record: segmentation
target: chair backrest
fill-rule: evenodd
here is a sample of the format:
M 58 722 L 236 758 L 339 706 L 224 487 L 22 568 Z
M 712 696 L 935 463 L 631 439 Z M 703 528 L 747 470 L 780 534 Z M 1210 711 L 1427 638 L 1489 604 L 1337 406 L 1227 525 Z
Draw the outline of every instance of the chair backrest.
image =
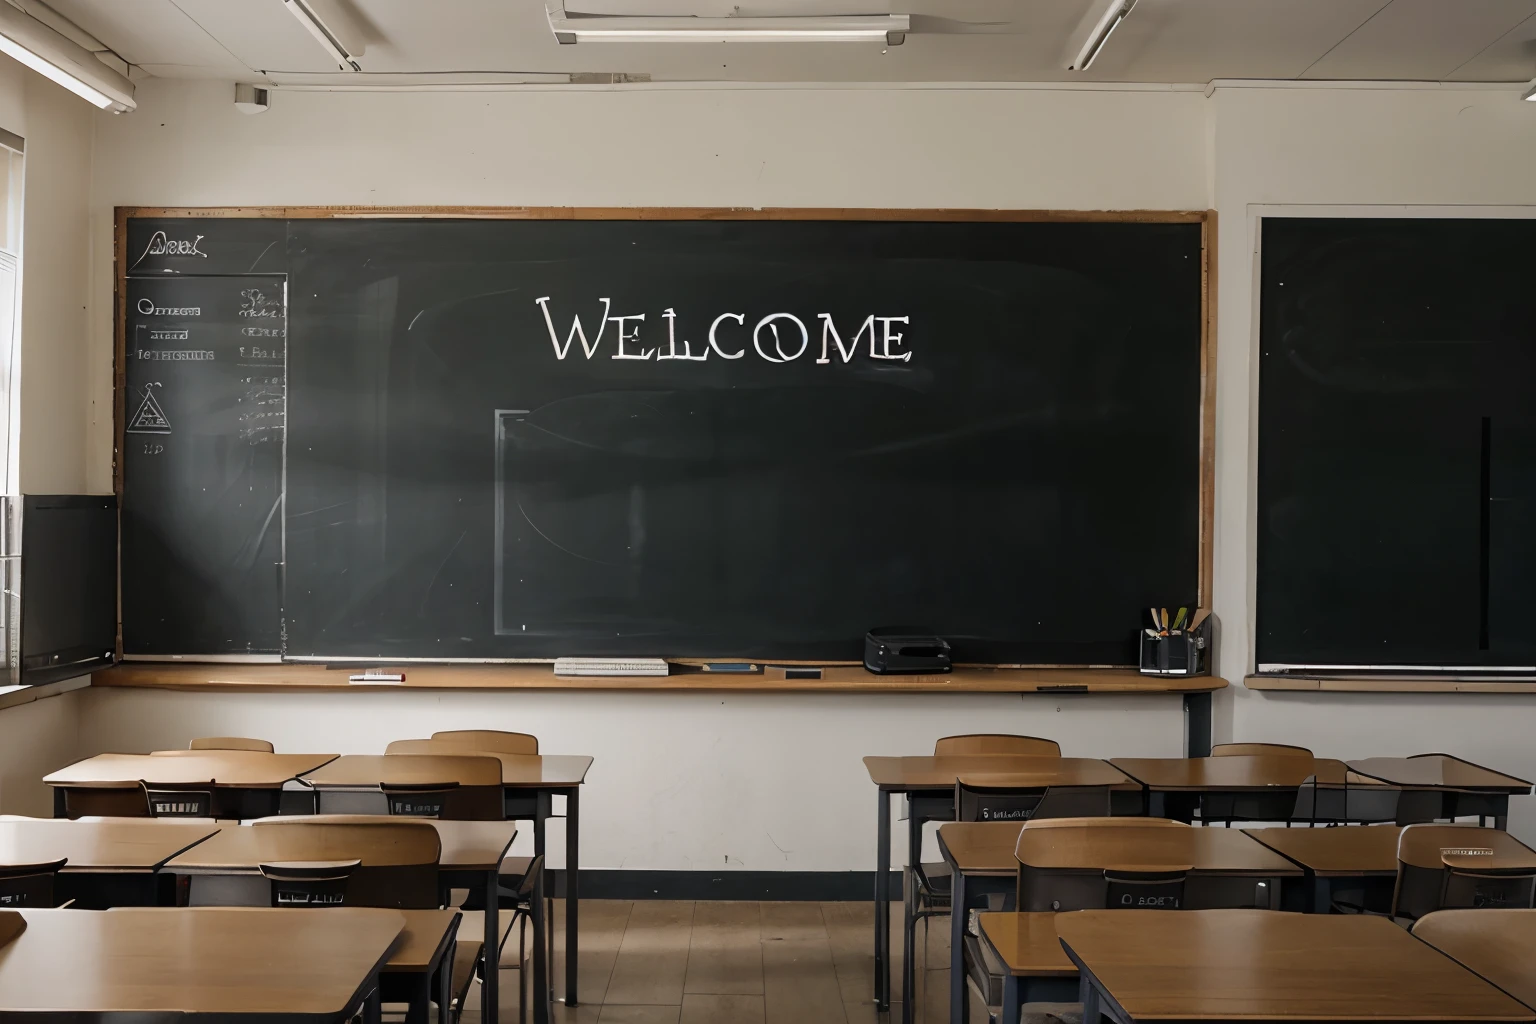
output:
M 272 861 L 262 868 L 262 874 L 282 884 L 304 877 L 334 876 L 343 869 L 339 866 L 354 860 L 358 863 L 346 873 L 341 905 L 411 909 L 431 909 L 442 905 L 437 874 L 442 845 L 437 830 L 428 822 L 401 818 L 387 821 L 338 818 L 276 817 L 255 820 L 250 827 L 314 830 L 312 840 L 299 845 L 309 857 L 303 861 Z
M 271 907 L 320 907 L 345 905 L 347 885 L 352 874 L 361 864 L 361 859 L 294 862 L 280 862 L 258 865 L 259 872 L 271 882 Z
M 245 750 L 271 753 L 275 751 L 272 742 L 259 739 L 239 737 L 204 737 L 190 740 L 188 750 Z
M 969 734 L 944 737 L 935 742 L 934 756 L 997 755 L 1036 756 L 1061 756 L 1061 750 L 1058 741 L 1038 737 L 1007 734 Z
M 1217 744 L 1212 746 L 1210 756 L 1285 756 L 1314 757 L 1313 753 L 1310 749 L 1293 745 L 1266 743 L 1240 742 Z
M 214 816 L 214 794 L 207 784 L 197 784 L 184 787 L 161 784 L 149 785 L 143 783 L 145 797 L 149 807 L 150 816 L 158 818 L 208 818 Z
M 54 895 L 54 881 L 58 872 L 67 862 L 67 857 L 46 862 L 4 864 L 0 866 L 0 909 L 37 908 L 51 908 L 55 906 Z
M 395 773 L 395 778 L 381 784 L 388 814 L 441 818 L 447 820 L 503 820 L 505 816 L 504 792 L 501 785 L 502 765 L 498 757 L 488 753 L 477 754 L 463 748 L 443 747 L 430 740 L 393 741 L 386 749 L 386 757 L 397 757 L 405 764 L 415 755 L 431 755 L 451 761 L 453 778 L 412 777 L 410 772 Z M 426 749 L 420 749 L 422 745 L 433 745 Z
M 1416 918 L 1440 909 L 1504 906 L 1530 906 L 1536 887 L 1536 854 L 1500 830 L 1466 825 L 1414 824 L 1404 827 L 1398 840 L 1398 871 L 1391 910 L 1394 917 Z
M 1111 798 L 1109 786 L 1054 786 L 1046 789 L 1033 811 L 1031 819 L 1065 818 L 1069 819 L 1108 818 L 1111 814 Z
M 141 784 L 126 786 L 98 787 L 61 787 L 64 800 L 65 817 L 76 820 L 92 816 L 146 818 L 152 817 L 145 787 Z
M 1051 828 L 1092 827 L 1139 828 L 1155 828 L 1168 827 L 1185 828 L 1192 827 L 1187 823 L 1171 819 L 1151 817 L 1104 817 L 1086 817 L 1036 818 L 1025 823 L 1025 828 L 1033 830 Z
M 1043 796 L 1040 787 L 1017 787 L 1001 785 L 983 784 L 972 778 L 957 778 L 955 789 L 955 817 L 958 822 L 1021 821 L 1029 819 Z
M 538 738 L 531 734 L 493 730 L 450 730 L 434 732 L 430 739 L 469 749 L 502 753 L 536 755 L 540 752 Z
M 1187 874 L 1192 868 L 1192 864 L 1162 868 L 1152 871 L 1123 868 L 1105 869 L 1104 876 L 1106 887 L 1104 909 L 1145 909 L 1178 910 L 1184 907 L 1184 890 Z

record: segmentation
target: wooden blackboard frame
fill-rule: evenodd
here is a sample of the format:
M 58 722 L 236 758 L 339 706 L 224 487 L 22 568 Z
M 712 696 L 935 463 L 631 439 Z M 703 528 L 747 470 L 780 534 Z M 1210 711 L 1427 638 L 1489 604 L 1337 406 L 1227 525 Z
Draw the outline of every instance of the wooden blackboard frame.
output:
M 1211 607 L 1213 582 L 1216 344 L 1217 211 L 1136 210 L 1067 211 L 988 209 L 644 207 L 338 206 L 159 207 L 122 205 L 114 210 L 114 268 L 113 469 L 114 491 L 121 500 L 126 408 L 126 340 L 127 234 L 129 219 L 150 218 L 200 219 L 356 219 L 389 218 L 517 220 L 768 221 L 1015 222 L 1072 223 L 1197 223 L 1201 225 L 1201 397 L 1199 443 L 1198 605 Z M 117 656 L 122 657 L 120 593 Z M 1052 668 L 1069 666 L 998 666 Z

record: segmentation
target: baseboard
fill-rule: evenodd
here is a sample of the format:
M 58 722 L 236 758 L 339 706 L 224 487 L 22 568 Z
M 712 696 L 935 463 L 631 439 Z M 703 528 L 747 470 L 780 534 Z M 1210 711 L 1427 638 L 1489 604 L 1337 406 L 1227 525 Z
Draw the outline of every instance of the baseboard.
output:
M 875 871 L 731 871 L 717 872 L 666 870 L 620 870 L 586 869 L 581 872 L 581 899 L 646 900 L 789 901 L 867 902 L 873 900 Z M 550 871 L 555 896 L 565 896 L 565 871 Z M 901 873 L 892 871 L 890 892 L 893 899 L 901 898 Z

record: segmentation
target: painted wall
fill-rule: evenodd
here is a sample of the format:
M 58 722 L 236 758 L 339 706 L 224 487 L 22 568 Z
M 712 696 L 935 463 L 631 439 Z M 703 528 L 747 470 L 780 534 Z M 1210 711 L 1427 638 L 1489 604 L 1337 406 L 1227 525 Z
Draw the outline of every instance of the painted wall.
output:
M 1235 680 L 1253 665 L 1251 630 L 1255 504 L 1256 350 L 1254 280 L 1257 206 L 1334 207 L 1341 215 L 1394 205 L 1399 216 L 1493 207 L 1530 216 L 1536 206 L 1536 178 L 1522 172 L 1536 157 L 1536 104 L 1518 102 L 1518 90 L 1392 89 L 1378 87 L 1336 90 L 1221 88 L 1213 96 L 1213 181 L 1220 215 L 1217 470 L 1216 605 L 1223 617 L 1221 662 L 1224 674 Z M 1536 695 L 1310 694 L 1262 692 L 1236 688 L 1220 703 L 1219 728 L 1242 740 L 1301 743 L 1326 756 L 1400 755 L 1441 750 L 1497 767 L 1536 780 L 1536 747 L 1529 738 L 1536 721 Z M 1529 841 L 1536 838 L 1536 800 L 1512 801 L 1510 828 Z
M 276 93 L 272 111 L 250 119 L 234 113 L 226 85 L 153 81 L 142 87 L 138 114 L 96 118 L 98 166 L 91 192 L 90 428 L 85 455 L 92 484 L 110 483 L 111 209 L 114 205 L 427 204 L 1141 208 L 1220 209 L 1216 609 L 1224 624 L 1220 671 L 1237 680 L 1251 667 L 1254 371 L 1251 206 L 1258 204 L 1533 204 L 1536 113 L 1510 90 L 1331 90 L 1221 88 L 1214 92 L 991 89 L 559 90 L 458 94 Z M 869 869 L 875 808 L 860 755 L 921 751 L 946 732 L 992 729 L 1056 735 L 1071 754 L 1177 754 L 1182 732 L 1177 700 L 1090 698 L 497 694 L 235 695 L 94 690 L 82 697 L 81 749 L 141 749 L 182 744 L 191 735 L 243 732 L 270 737 L 282 747 L 377 751 L 390 739 L 468 725 L 535 730 L 550 749 L 598 756 L 585 801 L 587 867 Z M 1238 688 L 1219 699 L 1218 738 L 1275 739 L 1347 756 L 1447 750 L 1536 776 L 1536 754 L 1526 753 L 1533 698 L 1264 695 Z M 1536 833 L 1536 812 L 1514 811 L 1515 830 Z
M 87 225 L 94 108 L 8 58 L 0 57 L 0 127 L 26 139 L 19 369 L 26 386 L 13 390 L 12 400 L 21 403 L 16 473 L 0 470 L 6 488 L 39 493 L 79 492 L 85 489 L 89 390 L 85 387 L 88 345 L 86 314 L 90 236 Z M 0 710 L 0 813 L 50 814 L 51 801 L 40 776 L 75 759 L 80 707 L 78 691 Z

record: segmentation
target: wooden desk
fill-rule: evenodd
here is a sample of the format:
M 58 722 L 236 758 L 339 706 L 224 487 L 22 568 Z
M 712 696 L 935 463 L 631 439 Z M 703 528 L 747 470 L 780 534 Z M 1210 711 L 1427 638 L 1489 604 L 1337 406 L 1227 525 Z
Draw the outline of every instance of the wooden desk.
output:
M 1434 911 L 1419 919 L 1412 928 L 1412 935 L 1434 947 L 1528 1006 L 1536 1006 L 1536 966 L 1530 951 L 1536 948 L 1536 909 L 1494 909 Z
M 382 1002 L 396 1002 L 397 991 L 407 1000 L 406 1024 L 428 1024 L 434 974 L 439 982 L 436 994 L 440 1010 L 439 1019 L 445 1022 L 452 1019 L 450 1007 L 453 999 L 453 952 L 461 915 L 458 910 L 401 910 L 406 924 L 382 971 L 380 982 Z
M 1077 984 L 1078 972 L 1064 952 L 1055 927 L 1056 913 L 985 913 L 978 916 L 981 941 L 987 943 L 1005 967 L 1001 1021 L 1016 1021 L 1020 1018 L 1019 1009 L 1025 1002 L 1050 1001 L 1056 987 Z M 952 1024 L 960 1024 L 964 1019 L 951 1016 Z M 1010 1005 L 1014 1009 L 1013 1016 L 1008 1015 Z
M 1110 786 L 1137 805 L 1133 810 L 1140 811 L 1141 787 L 1104 761 L 1098 759 L 1004 755 L 967 755 L 963 756 L 867 756 L 863 759 L 867 772 L 878 790 L 877 861 L 875 888 L 875 998 L 877 1009 L 888 1009 L 890 989 L 889 946 L 890 796 L 898 793 L 907 800 L 909 850 L 921 850 L 922 826 L 927 822 L 953 820 L 953 790 L 960 775 L 1010 776 L 1021 788 L 1077 785 Z M 903 971 L 903 1024 L 912 1024 L 914 985 L 909 965 Z M 913 964 L 910 948 L 903 964 Z
M 55 893 L 59 902 L 74 898 L 82 908 L 101 909 L 108 905 L 155 904 L 156 898 L 155 875 L 169 860 L 219 831 L 216 825 L 175 823 L 166 819 L 128 819 L 112 822 L 87 822 L 47 819 L 0 821 L 0 865 L 44 862 L 66 858 Z M 93 876 L 117 876 L 106 880 Z
M 1439 816 L 1449 818 L 1474 815 L 1494 818 L 1496 828 L 1507 828 L 1508 800 L 1511 795 L 1530 794 L 1532 783 L 1448 755 L 1432 754 L 1405 758 L 1372 758 L 1347 762 L 1349 768 L 1360 774 L 1406 790 L 1415 791 L 1442 791 L 1444 803 Z
M 965 1024 L 970 1013 L 966 987 L 966 954 L 971 941 L 967 929 L 970 909 L 987 905 L 987 898 L 995 894 L 1012 894 L 1017 886 L 1018 862 L 1014 853 L 1023 822 L 993 822 L 971 823 L 950 822 L 939 826 L 938 847 L 951 872 L 951 928 L 950 1021 L 954 1024 Z M 1026 1001 L 1049 1001 L 1056 997 L 1068 1002 L 1075 1000 L 1075 982 L 1060 984 L 1062 978 L 1075 979 L 1076 973 L 1061 951 L 1053 927 L 1038 923 L 1055 915 L 1046 913 L 1015 915 L 982 915 L 1026 918 L 1035 921 L 1029 934 L 1047 946 L 1042 952 L 1055 956 L 1054 962 L 1066 972 L 1040 973 L 1041 981 L 1023 983 L 1028 990 Z M 1021 948 L 1036 948 L 1025 942 Z
M 377 976 L 406 921 L 398 911 L 375 909 L 130 908 L 101 912 L 58 910 L 22 910 L 27 928 L 0 952 L 0 1018 L 35 1020 L 42 1014 L 68 1014 L 73 1021 L 135 1020 L 173 1022 L 204 1016 L 224 1021 L 244 1019 L 263 1024 L 344 1024 L 350 1011 L 366 998 L 365 1020 L 378 1021 Z
M 168 862 L 165 870 L 190 876 L 258 874 L 261 863 L 358 858 L 368 865 L 399 863 L 389 843 L 358 845 L 358 829 L 346 827 L 381 822 L 389 824 L 427 824 L 436 829 L 440 840 L 439 876 L 445 885 L 480 889 L 485 899 L 485 950 L 495 950 L 499 947 L 498 881 L 500 865 L 518 832 L 512 822 L 451 821 L 397 817 L 347 816 L 338 822 L 331 815 L 309 820 L 302 816 L 283 816 L 279 822 L 308 822 L 302 825 L 255 825 L 224 829 L 218 835 Z M 489 970 L 482 986 L 482 1021 L 493 1024 L 497 1021 L 497 980 Z
M 1397 845 L 1402 828 L 1395 825 L 1371 825 L 1327 828 L 1295 828 L 1273 827 L 1242 830 L 1249 836 L 1320 878 L 1345 877 L 1395 876 L 1397 872 Z
M 78 762 L 45 776 L 43 781 L 54 788 L 54 817 L 65 817 L 65 790 L 72 788 L 135 788 L 138 784 L 176 786 L 206 785 L 213 790 L 237 791 L 225 817 L 253 817 L 277 812 L 282 785 L 336 758 L 335 754 L 278 754 L 255 751 L 189 751 L 183 756 L 105 753 Z
M 1140 911 L 1087 911 L 1057 915 L 1056 926 L 1066 954 L 1081 972 L 1085 1020 L 1097 1020 L 1101 1012 L 1124 1024 L 1146 1021 L 1460 1021 L 1532 1021 L 1534 1012 L 1385 919 L 1371 916 L 1306 915 L 1264 910 Z
M 523 755 L 464 749 L 449 755 L 414 754 L 356 755 L 342 756 L 302 780 L 316 787 L 366 788 L 379 785 L 386 773 L 406 771 L 397 761 L 418 759 L 428 766 L 434 758 L 462 756 L 491 757 L 501 762 L 501 781 L 504 791 L 504 813 L 508 819 L 533 821 L 535 857 L 546 855 L 546 821 L 552 816 L 554 796 L 563 796 L 566 801 L 566 838 L 565 1005 L 578 1006 L 577 988 L 580 890 L 579 849 L 580 823 L 580 791 L 594 758 L 584 755 Z M 545 977 L 546 949 L 535 948 L 535 978 Z
M 1234 798 L 1259 794 L 1275 794 L 1282 801 L 1287 792 L 1294 794 L 1308 778 L 1315 778 L 1320 789 L 1344 789 L 1348 771 L 1341 761 L 1298 756 L 1245 755 L 1201 758 L 1112 758 L 1109 762 L 1146 787 L 1148 794 L 1148 814 L 1192 821 L 1195 808 L 1211 798 Z M 1290 801 L 1283 816 L 1289 819 L 1295 804 Z

